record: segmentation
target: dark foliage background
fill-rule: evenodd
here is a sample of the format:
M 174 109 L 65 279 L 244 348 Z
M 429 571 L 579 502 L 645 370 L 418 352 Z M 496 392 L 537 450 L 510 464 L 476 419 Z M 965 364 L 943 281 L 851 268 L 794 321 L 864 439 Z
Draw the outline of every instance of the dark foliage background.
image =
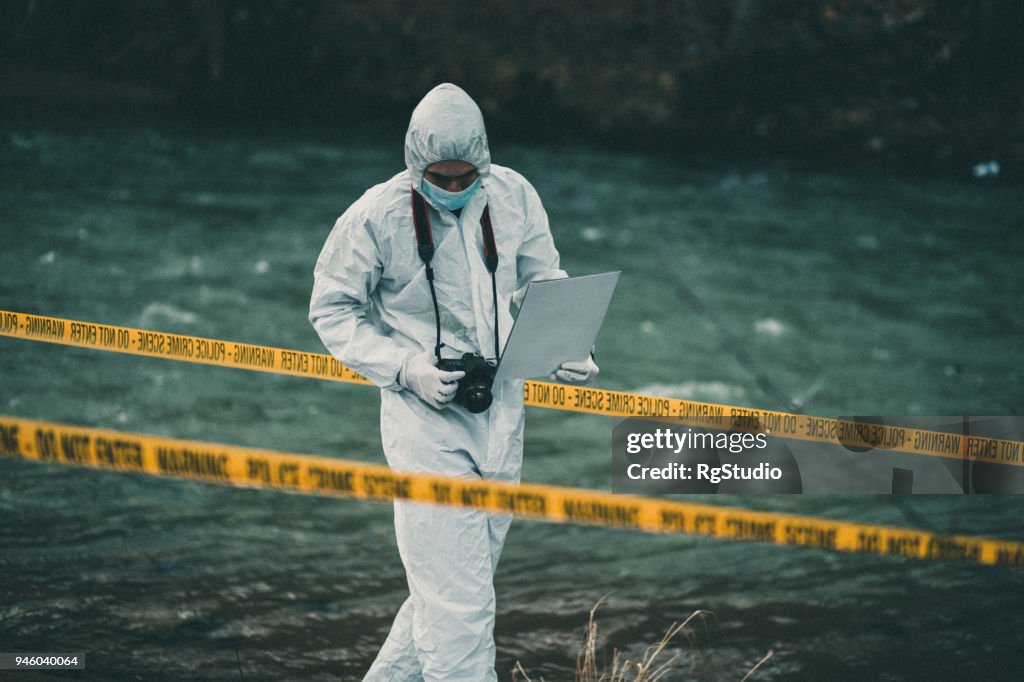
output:
M 1015 0 L 650 0 L 633 2 L 533 0 L 450 3 L 348 0 L 2 0 L 0 11 L 0 101 L 6 109 L 49 109 L 71 113 L 154 108 L 199 116 L 306 122 L 403 124 L 416 101 L 438 81 L 458 82 L 479 101 L 493 130 L 541 141 L 580 138 L 592 143 L 737 153 L 781 153 L 843 164 L 891 165 L 965 173 L 975 162 L 997 160 L 1007 175 L 1019 175 L 1024 151 L 1024 4 Z

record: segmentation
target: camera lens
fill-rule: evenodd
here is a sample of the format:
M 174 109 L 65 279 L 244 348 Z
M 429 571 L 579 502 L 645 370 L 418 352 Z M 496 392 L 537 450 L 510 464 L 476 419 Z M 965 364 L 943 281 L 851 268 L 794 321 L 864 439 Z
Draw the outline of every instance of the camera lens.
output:
M 492 394 L 490 389 L 485 384 L 479 383 L 472 383 L 466 387 L 462 395 L 462 403 L 470 413 L 481 413 L 488 409 L 492 402 Z

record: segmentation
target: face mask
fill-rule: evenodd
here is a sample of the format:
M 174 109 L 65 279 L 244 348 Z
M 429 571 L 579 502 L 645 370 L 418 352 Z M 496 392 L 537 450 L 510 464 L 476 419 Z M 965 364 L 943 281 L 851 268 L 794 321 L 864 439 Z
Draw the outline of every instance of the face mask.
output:
M 463 208 L 469 201 L 482 182 L 479 176 L 470 186 L 458 192 L 450 192 L 434 185 L 425 179 L 421 183 L 423 193 L 435 203 L 451 211 L 453 211 Z

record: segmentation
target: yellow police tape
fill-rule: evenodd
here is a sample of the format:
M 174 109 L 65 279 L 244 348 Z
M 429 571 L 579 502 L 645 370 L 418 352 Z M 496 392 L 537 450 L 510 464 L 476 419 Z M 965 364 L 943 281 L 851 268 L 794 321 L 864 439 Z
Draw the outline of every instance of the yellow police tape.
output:
M 830 444 L 839 444 L 952 459 L 987 462 L 1024 467 L 1024 442 L 947 433 L 907 427 L 873 424 L 835 418 L 819 417 L 652 396 L 596 388 L 567 386 L 548 382 L 527 381 L 525 385 L 526 405 L 619 417 L 660 418 L 691 426 L 737 431 L 762 432 L 775 437 Z M 150 331 L 0 310 L 0 335 L 108 351 L 367 385 L 371 382 L 328 355 L 184 335 Z
M 388 467 L 367 463 L 67 425 L 0 415 L 0 456 L 253 487 L 378 500 L 398 499 L 476 508 L 554 522 L 585 524 L 662 533 L 669 533 L 932 560 L 954 560 L 989 565 L 1024 566 L 1024 543 L 959 535 L 943 535 L 926 531 L 668 500 L 611 494 L 583 489 L 532 484 L 514 485 L 500 482 L 392 472 Z

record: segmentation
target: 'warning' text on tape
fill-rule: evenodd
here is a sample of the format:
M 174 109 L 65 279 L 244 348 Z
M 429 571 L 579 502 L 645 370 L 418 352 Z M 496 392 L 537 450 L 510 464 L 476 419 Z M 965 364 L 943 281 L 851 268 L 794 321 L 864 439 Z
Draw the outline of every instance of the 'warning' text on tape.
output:
M 739 431 L 765 432 L 775 437 L 831 444 L 838 444 L 946 458 L 1024 466 L 1024 442 L 978 436 L 967 436 L 900 426 L 872 424 L 835 418 L 820 417 L 653 396 L 595 388 L 567 386 L 550 382 L 526 381 L 525 388 L 526 405 L 618 417 L 664 418 L 690 426 Z M 64 319 L 0 310 L 0 335 L 108 351 L 367 385 L 371 382 L 327 354 L 322 354 Z
M 954 560 L 991 565 L 1024 566 L 1024 543 L 958 535 L 942 535 L 927 531 L 702 504 L 617 495 L 581 489 L 531 484 L 514 485 L 492 481 L 460 479 L 392 472 L 388 467 L 367 463 L 67 425 L 0 415 L 0 456 L 271 489 L 382 500 L 396 499 L 476 508 L 554 522 L 586 524 L 650 532 L 669 533 L 932 560 Z

